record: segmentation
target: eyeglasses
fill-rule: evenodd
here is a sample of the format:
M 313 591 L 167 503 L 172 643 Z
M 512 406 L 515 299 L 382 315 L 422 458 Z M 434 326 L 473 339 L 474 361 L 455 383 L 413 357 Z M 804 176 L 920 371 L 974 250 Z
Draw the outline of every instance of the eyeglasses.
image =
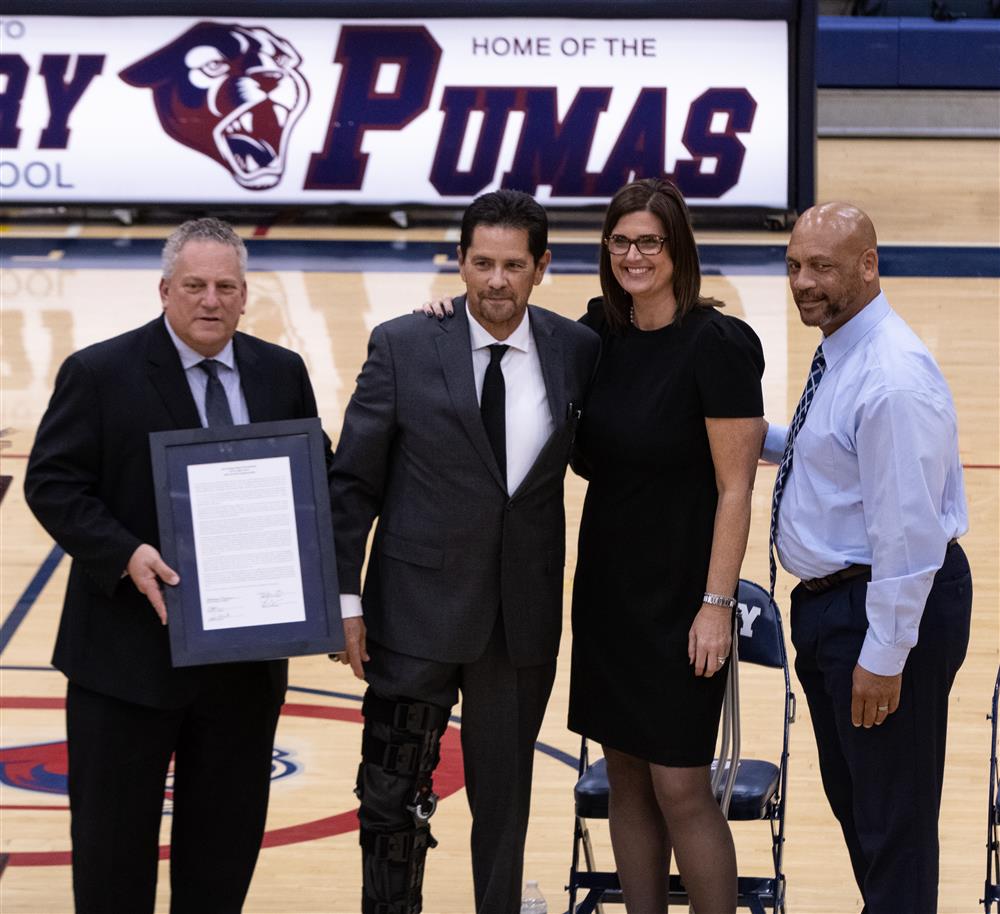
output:
M 643 235 L 633 239 L 623 235 L 615 234 L 605 238 L 604 242 L 609 252 L 615 255 L 627 255 L 631 246 L 634 245 L 640 254 L 651 256 L 661 252 L 666 240 L 663 236 L 655 235 Z

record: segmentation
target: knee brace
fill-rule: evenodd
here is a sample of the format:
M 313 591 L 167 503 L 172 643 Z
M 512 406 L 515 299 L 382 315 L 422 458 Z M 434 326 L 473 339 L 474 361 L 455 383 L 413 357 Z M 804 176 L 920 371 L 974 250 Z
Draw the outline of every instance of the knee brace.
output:
M 419 914 L 422 905 L 421 892 L 426 851 L 437 844 L 430 832 L 429 821 L 436 808 L 437 798 L 432 789 L 432 775 L 439 759 L 440 740 L 447 722 L 448 710 L 428 703 L 385 699 L 368 689 L 362 709 L 365 720 L 362 747 L 362 761 L 359 767 L 356 793 L 361 802 L 359 817 L 361 824 L 360 841 L 363 853 L 363 893 L 362 914 Z

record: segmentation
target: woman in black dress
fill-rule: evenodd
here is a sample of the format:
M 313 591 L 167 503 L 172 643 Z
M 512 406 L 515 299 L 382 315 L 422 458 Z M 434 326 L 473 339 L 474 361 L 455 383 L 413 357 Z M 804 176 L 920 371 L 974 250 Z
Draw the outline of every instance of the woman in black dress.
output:
M 627 909 L 634 914 L 665 912 L 670 858 L 672 851 L 695 911 L 716 914 L 736 910 L 736 861 L 731 833 L 711 790 L 710 777 L 730 652 L 736 589 L 748 535 L 752 489 L 763 431 L 761 386 L 763 356 L 758 338 L 747 325 L 716 310 L 720 303 L 700 295 L 700 267 L 687 209 L 679 190 L 667 180 L 641 180 L 623 187 L 610 202 L 604 225 L 600 269 L 603 298 L 592 301 L 584 321 L 603 336 L 602 356 L 577 436 L 573 467 L 590 480 L 582 520 L 573 601 L 573 645 L 569 726 L 602 744 L 610 780 L 610 832 Z

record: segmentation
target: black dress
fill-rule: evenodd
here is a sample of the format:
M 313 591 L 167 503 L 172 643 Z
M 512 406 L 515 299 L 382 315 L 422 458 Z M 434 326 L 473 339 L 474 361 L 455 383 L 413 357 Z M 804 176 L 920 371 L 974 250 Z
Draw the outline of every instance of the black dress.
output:
M 617 334 L 607 332 L 598 299 L 591 303 L 584 321 L 603 335 L 602 355 L 577 435 L 573 467 L 590 480 L 581 525 L 573 599 L 573 638 L 569 728 L 620 751 L 666 766 L 703 766 L 713 759 L 726 676 L 695 677 L 688 659 L 688 633 L 705 593 L 717 500 L 717 488 L 704 419 L 762 416 L 761 384 L 764 362 L 760 341 L 749 326 L 714 309 L 695 309 L 677 323 L 649 332 L 630 327 Z

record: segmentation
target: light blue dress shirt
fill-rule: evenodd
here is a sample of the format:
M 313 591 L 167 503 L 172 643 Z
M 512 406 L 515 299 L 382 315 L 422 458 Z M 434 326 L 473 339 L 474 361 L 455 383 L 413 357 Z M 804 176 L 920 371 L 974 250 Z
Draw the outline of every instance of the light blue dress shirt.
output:
M 854 563 L 873 566 L 865 600 L 869 627 L 858 662 L 864 669 L 883 676 L 901 673 L 910 649 L 916 644 L 921 617 L 935 574 L 942 565 L 948 541 L 967 532 L 968 522 L 962 468 L 959 455 L 956 410 L 947 384 L 929 351 L 880 294 L 822 343 L 827 367 L 795 443 L 792 467 L 781 501 L 776 542 L 777 555 L 784 569 L 802 580 L 821 578 Z M 788 428 L 771 424 L 762 456 L 773 463 L 780 463 Z
M 239 371 L 236 364 L 232 339 L 231 338 L 221 352 L 213 357 L 220 364 L 218 376 L 226 394 L 234 424 L 238 425 L 249 424 L 250 420 L 247 405 L 241 388 Z M 207 384 L 207 375 L 203 369 L 195 367 L 206 358 L 180 340 L 164 314 L 163 320 L 180 358 L 203 427 L 207 427 L 205 408 L 205 399 Z

